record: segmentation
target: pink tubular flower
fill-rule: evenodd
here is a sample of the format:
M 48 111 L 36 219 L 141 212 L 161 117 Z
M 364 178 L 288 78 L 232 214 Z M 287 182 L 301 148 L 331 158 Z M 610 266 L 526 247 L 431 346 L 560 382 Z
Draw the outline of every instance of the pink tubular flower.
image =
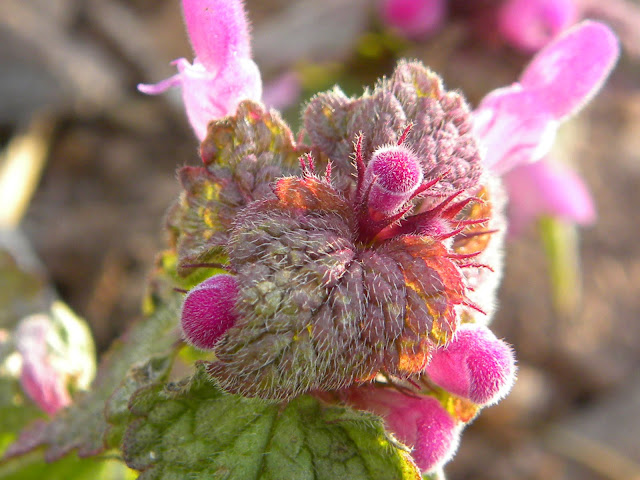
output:
M 526 52 L 534 52 L 543 47 L 557 35 L 575 23 L 578 18 L 578 9 L 575 0 L 509 0 L 502 5 L 497 13 L 498 30 L 505 40 L 515 47 Z
M 52 326 L 50 321 L 46 315 L 35 315 L 22 321 L 15 334 L 17 350 L 22 357 L 22 369 L 20 379 L 22 387 L 29 397 L 47 414 L 52 415 L 72 402 L 66 386 L 66 374 L 53 366 L 52 358 L 47 349 L 47 337 Z
M 549 153 L 559 124 L 577 111 L 596 94 L 610 73 L 619 55 L 618 41 L 609 28 L 598 22 L 584 21 L 564 33 L 536 55 L 520 77 L 520 82 L 491 92 L 482 101 L 474 113 L 474 131 L 485 152 L 485 165 L 496 174 L 503 175 L 515 168 L 541 159 Z M 552 175 L 547 171 L 545 179 L 554 181 L 543 190 L 550 201 L 543 205 L 544 201 L 534 202 L 529 199 L 528 211 L 520 213 L 518 200 L 512 204 L 511 212 L 514 218 L 520 215 L 530 216 L 542 213 L 553 214 L 584 222 L 589 221 L 593 216 L 588 195 L 577 186 L 579 181 L 570 178 L 568 173 Z M 518 188 L 543 195 L 539 182 L 544 170 L 541 166 L 523 170 L 520 175 L 516 174 Z M 563 205 L 560 199 L 564 194 L 564 188 L 571 188 L 574 202 Z M 533 173 L 534 177 L 527 181 L 525 172 Z M 529 187 L 522 186 L 529 181 Z
M 424 472 L 434 471 L 449 461 L 454 455 L 458 447 L 462 427 L 456 421 L 442 406 L 436 398 L 429 396 L 414 397 L 386 387 L 365 386 L 346 390 L 346 401 L 357 408 L 363 408 L 373 412 L 384 418 L 387 428 L 396 435 L 399 440 L 412 449 L 412 457 L 420 469 Z
M 498 174 L 504 174 L 515 166 L 539 160 L 549 152 L 559 123 L 582 108 L 598 91 L 610 73 L 619 55 L 619 47 L 616 37 L 606 25 L 597 22 L 584 21 L 564 33 L 536 55 L 520 77 L 520 82 L 493 91 L 484 98 L 474 113 L 474 132 L 483 145 L 485 152 L 485 165 Z
M 154 85 L 141 84 L 137 86 L 141 92 L 149 94 L 159 94 L 174 86 L 181 86 L 185 107 L 189 120 L 199 140 L 205 139 L 208 121 L 234 113 L 240 101 L 247 99 L 259 100 L 262 94 L 262 84 L 259 70 L 251 57 L 248 25 L 241 0 L 183 0 L 183 10 L 189 36 L 196 55 L 192 65 L 184 57 L 174 61 L 179 73 Z
M 402 34 L 408 37 L 420 37 L 428 34 L 440 27 L 443 22 L 446 11 L 446 0 L 382 0 L 379 5 L 380 15 L 384 22 Z
M 496 403 L 507 395 L 515 380 L 515 359 L 511 347 L 497 338 L 487 327 L 476 324 L 464 324 L 458 328 L 456 337 L 445 347 L 437 349 L 425 370 L 431 381 L 453 394 L 470 400 L 479 405 L 487 405 Z
M 521 165 L 506 173 L 504 180 L 510 203 L 509 207 L 511 211 L 509 229 L 510 234 L 517 235 L 522 232 L 527 225 L 541 215 L 552 215 L 567 221 L 581 225 L 589 225 L 595 221 L 596 213 L 592 198 L 585 184 L 577 174 L 564 165 L 549 158 L 545 158 L 537 163 Z

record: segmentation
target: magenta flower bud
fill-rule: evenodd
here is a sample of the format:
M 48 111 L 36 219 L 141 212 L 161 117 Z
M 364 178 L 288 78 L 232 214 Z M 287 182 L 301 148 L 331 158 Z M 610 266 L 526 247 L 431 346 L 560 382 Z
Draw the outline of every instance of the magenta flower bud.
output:
M 421 184 L 423 179 L 423 173 L 420 161 L 412 151 L 403 145 L 387 145 L 379 148 L 374 152 L 365 172 L 365 188 L 370 188 L 367 202 L 370 209 L 386 214 L 391 214 L 395 212 L 406 203 Z
M 186 341 L 195 347 L 205 350 L 212 349 L 221 337 L 235 322 L 237 318 L 235 310 L 235 304 L 238 293 L 237 281 L 233 275 L 221 274 L 209 278 L 188 292 L 183 305 L 181 320 L 181 325 Z
M 349 390 L 344 397 L 347 403 L 361 409 L 373 412 L 383 417 L 387 428 L 403 443 L 412 449 L 412 458 L 420 469 L 426 473 L 431 472 L 441 467 L 452 458 L 458 447 L 462 427 L 444 408 L 436 398 L 429 396 L 410 396 L 390 388 L 368 386 Z
M 458 447 L 460 436 L 460 431 L 454 419 L 434 397 L 411 398 L 407 397 L 402 408 L 396 408 L 387 416 L 387 422 L 392 430 L 400 430 L 405 429 L 403 440 L 413 446 L 412 456 L 419 468 L 425 472 L 433 471 L 448 462 L 454 455 Z M 412 416 L 415 420 L 415 424 L 407 424 L 407 415 Z
M 459 327 L 453 340 L 445 347 L 436 350 L 425 371 L 434 383 L 455 395 L 466 398 L 479 405 L 487 405 L 494 404 L 506 396 L 514 383 L 516 370 L 514 354 L 510 346 L 497 338 L 487 327 L 476 324 L 464 324 Z

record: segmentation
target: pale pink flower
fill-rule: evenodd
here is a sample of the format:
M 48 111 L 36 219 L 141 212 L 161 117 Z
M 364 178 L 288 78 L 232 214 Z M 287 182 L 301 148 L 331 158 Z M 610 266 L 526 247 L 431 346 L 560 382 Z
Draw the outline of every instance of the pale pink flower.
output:
M 196 56 L 192 64 L 183 58 L 174 61 L 179 73 L 154 85 L 141 84 L 137 86 L 141 92 L 149 94 L 159 94 L 174 86 L 181 86 L 185 107 L 189 120 L 199 140 L 205 139 L 208 122 L 234 113 L 240 101 L 247 99 L 260 100 L 262 93 L 262 84 L 259 69 L 251 58 L 249 28 L 241 0 L 183 0 L 183 10 L 188 33 Z
M 72 402 L 67 387 L 67 372 L 55 367 L 53 356 L 48 352 L 47 339 L 51 334 L 51 330 L 54 328 L 49 318 L 45 315 L 34 315 L 23 320 L 17 329 L 15 335 L 16 347 L 22 358 L 22 367 L 20 379 L 23 390 L 47 414 L 52 415 Z
M 495 174 L 503 175 L 515 168 L 540 160 L 549 153 L 560 123 L 581 109 L 599 90 L 610 73 L 619 55 L 619 45 L 616 37 L 608 27 L 598 22 L 584 21 L 565 32 L 536 55 L 521 76 L 519 82 L 493 91 L 484 98 L 474 113 L 474 131 L 483 148 L 485 165 Z M 505 177 L 510 191 L 521 190 L 529 195 L 525 211 L 518 211 L 525 204 L 516 196 L 511 206 L 511 221 L 520 215 L 531 218 L 543 214 L 556 215 L 583 223 L 593 220 L 593 208 L 588 194 L 577 178 L 558 168 L 553 172 L 540 166 L 526 168 L 519 173 Z M 565 192 L 573 197 L 565 202 L 559 200 Z M 548 196 L 548 200 L 533 201 L 532 197 Z M 543 185 L 541 175 L 551 182 Z M 526 172 L 533 175 L 528 181 Z
M 267 83 L 264 88 L 262 101 L 267 107 L 279 110 L 284 110 L 292 106 L 299 101 L 302 94 L 302 87 L 299 75 L 293 71 L 288 71 Z
M 587 187 L 578 174 L 565 165 L 547 157 L 540 161 L 530 164 L 521 165 L 508 172 L 503 179 L 509 198 L 510 219 L 509 232 L 513 235 L 518 235 L 531 223 L 542 215 L 554 216 L 579 225 L 590 225 L 595 221 L 596 215 L 594 203 Z

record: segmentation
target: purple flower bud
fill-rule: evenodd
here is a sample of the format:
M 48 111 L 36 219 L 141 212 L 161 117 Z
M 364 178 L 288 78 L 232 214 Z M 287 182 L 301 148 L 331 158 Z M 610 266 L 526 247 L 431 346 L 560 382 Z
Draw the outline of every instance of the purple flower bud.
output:
M 232 275 L 220 274 L 208 279 L 189 291 L 183 305 L 181 320 L 182 329 L 187 342 L 198 348 L 205 350 L 212 349 L 220 338 L 236 321 L 235 303 L 238 295 L 237 281 Z
M 403 145 L 389 145 L 380 147 L 374 152 L 365 172 L 365 185 L 370 189 L 367 201 L 370 209 L 386 214 L 393 214 L 408 201 L 423 181 L 423 173 L 420 161 L 412 151 Z
M 509 392 L 515 380 L 516 365 L 514 355 L 510 346 L 497 338 L 488 328 L 477 324 L 464 324 L 459 327 L 453 340 L 445 347 L 437 349 L 433 354 L 432 358 L 425 371 L 433 382 L 451 393 L 468 399 L 479 405 L 486 405 L 495 404 Z

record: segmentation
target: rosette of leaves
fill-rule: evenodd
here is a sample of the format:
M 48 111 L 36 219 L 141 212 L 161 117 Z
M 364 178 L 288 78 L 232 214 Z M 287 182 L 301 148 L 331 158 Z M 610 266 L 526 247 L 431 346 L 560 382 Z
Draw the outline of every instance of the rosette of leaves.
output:
M 496 181 L 485 173 L 471 127 L 470 111 L 460 94 L 445 91 L 438 76 L 418 63 L 401 63 L 390 78 L 381 80 L 372 91 L 357 98 L 348 98 L 338 89 L 313 97 L 303 114 L 307 144 L 296 144 L 286 124 L 275 114 L 250 101 L 241 104 L 235 117 L 211 122 L 201 149 L 203 167 L 185 167 L 179 172 L 184 191 L 169 218 L 179 275 L 193 275 L 194 269 L 219 266 L 235 277 L 238 293 L 234 303 L 235 323 L 214 344 L 215 359 L 206 369 L 225 391 L 275 400 L 288 399 L 311 390 L 333 390 L 374 379 L 379 374 L 402 379 L 421 374 L 435 347 L 446 345 L 462 321 L 487 321 L 492 311 L 500 266 L 502 202 Z M 371 172 L 371 159 L 395 148 L 412 157 L 423 181 L 400 195 L 401 200 L 385 210 L 379 174 Z M 391 180 L 398 172 L 384 165 Z

